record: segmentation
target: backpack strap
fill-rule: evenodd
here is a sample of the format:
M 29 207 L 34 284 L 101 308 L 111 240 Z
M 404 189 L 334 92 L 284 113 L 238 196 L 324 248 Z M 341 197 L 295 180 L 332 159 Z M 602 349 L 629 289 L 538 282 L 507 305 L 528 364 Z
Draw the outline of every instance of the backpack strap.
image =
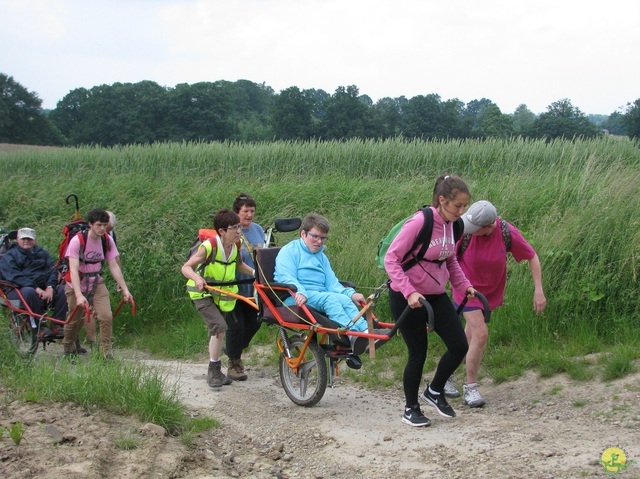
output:
M 414 242 L 414 243 L 409 251 L 403 259 L 402 264 L 403 271 L 407 271 L 420 261 L 423 260 L 430 243 L 434 220 L 433 216 L 433 212 L 430 207 L 426 206 L 419 211 L 422 211 L 424 218 L 424 223 Z M 421 246 L 416 255 L 412 253 L 419 244 Z
M 215 258 L 217 251 L 216 252 L 217 244 L 215 246 L 210 237 L 208 239 L 211 245 L 211 252 L 205 260 L 205 261 L 196 267 L 196 272 L 201 275 L 207 265 L 217 262 Z M 235 244 L 237 248 L 237 255 L 235 260 L 238 266 L 242 263 L 240 251 L 242 246 L 241 241 L 237 241 Z M 201 245 L 205 242 L 203 241 Z
M 421 209 L 424 215 L 424 223 L 410 251 L 405 257 L 412 256 L 410 259 L 402 264 L 403 271 L 407 271 L 420 261 L 425 261 L 425 256 L 429 247 L 434 223 L 433 210 L 428 206 L 426 206 Z M 464 223 L 462 218 L 458 218 L 453 224 L 454 245 L 462 235 L 464 230 Z M 419 244 L 420 246 L 418 253 L 414 255 L 411 253 Z M 444 261 L 431 261 L 440 264 Z
M 501 225 L 501 227 L 502 237 L 506 247 L 507 252 L 511 251 L 512 240 L 508 222 L 499 217 L 498 217 L 500 221 Z
M 456 252 L 458 260 L 459 261 L 467 248 L 468 248 L 469 245 L 472 237 L 472 234 L 466 233 L 468 234 L 463 234 L 462 239 L 462 240 L 458 245 L 457 252 Z

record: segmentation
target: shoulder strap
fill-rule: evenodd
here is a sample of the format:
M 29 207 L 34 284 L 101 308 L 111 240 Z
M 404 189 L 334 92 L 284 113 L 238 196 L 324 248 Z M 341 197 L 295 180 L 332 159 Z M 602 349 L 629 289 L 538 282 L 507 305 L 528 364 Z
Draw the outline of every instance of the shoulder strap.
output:
M 504 220 L 500 218 L 502 237 L 507 251 L 510 251 L 512 243 L 511 233 L 509 227 L 508 222 Z
M 80 232 L 75 235 L 78 236 L 78 237 L 80 245 L 79 252 L 79 261 L 81 262 L 85 262 L 84 254 L 88 233 L 86 230 Z
M 431 238 L 434 220 L 433 217 L 433 212 L 430 207 L 426 206 L 421 209 L 424 217 L 424 223 L 412 247 L 403 260 L 403 270 L 406 271 L 423 259 L 428 249 Z M 412 253 L 418 245 L 420 245 L 420 249 L 416 255 L 412 255 Z M 404 262 L 409 256 L 413 256 L 408 261 Z
M 239 240 L 235 243 L 237 250 L 236 262 L 238 266 L 242 263 L 242 253 L 241 255 L 242 242 L 243 241 Z M 247 244 L 251 244 L 248 242 L 247 240 Z
M 464 232 L 464 223 L 462 219 L 463 218 L 459 218 L 453 223 L 454 244 L 455 245 L 462 236 Z
M 211 238 L 208 239 L 211 245 L 211 252 L 206 259 L 200 266 L 199 268 L 203 268 L 212 263 L 215 262 L 215 258 L 217 251 L 217 243 L 215 246 Z M 236 261 L 239 265 L 242 260 L 240 252 L 241 246 L 241 241 L 236 241 L 235 245 L 237 249 L 237 254 Z M 204 240 L 201 244 L 204 244 Z
M 462 240 L 459 244 L 457 249 L 457 253 L 458 262 L 469 245 L 472 237 L 472 234 L 467 233 L 462 235 Z

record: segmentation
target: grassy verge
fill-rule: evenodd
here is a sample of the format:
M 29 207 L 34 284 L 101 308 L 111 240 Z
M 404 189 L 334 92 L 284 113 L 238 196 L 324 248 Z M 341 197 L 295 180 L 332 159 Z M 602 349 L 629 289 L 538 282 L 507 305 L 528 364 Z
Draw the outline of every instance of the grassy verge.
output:
M 31 402 L 72 402 L 88 409 L 99 408 L 122 416 L 133 415 L 141 421 L 155 423 L 165 428 L 170 434 L 179 435 L 188 443 L 193 434 L 205 429 L 219 426 L 218 421 L 207 417 L 192 420 L 179 400 L 176 387 L 157 371 L 138 364 L 118 360 L 106 361 L 93 357 L 87 361 L 78 361 L 74 364 L 68 360 L 41 355 L 28 359 L 15 352 L 7 338 L 6 328 L 2 328 L 0 336 L 0 382 L 5 390 L 5 401 L 15 399 Z

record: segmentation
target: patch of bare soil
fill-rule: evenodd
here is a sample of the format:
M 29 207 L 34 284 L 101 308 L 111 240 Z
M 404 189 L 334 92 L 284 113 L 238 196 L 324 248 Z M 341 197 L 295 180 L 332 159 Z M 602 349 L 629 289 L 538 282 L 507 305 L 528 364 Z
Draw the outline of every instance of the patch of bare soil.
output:
M 43 150 L 54 149 L 58 147 L 47 146 L 29 145 L 16 144 L 0 143 L 0 153 L 7 152 L 12 152 L 26 150 Z
M 160 478 L 216 479 L 220 478 L 343 479 L 434 478 L 610 478 L 600 461 L 603 452 L 612 446 L 624 450 L 628 460 L 640 461 L 640 373 L 611 382 L 575 382 L 561 376 L 541 380 L 531 373 L 518 380 L 497 385 L 485 379 L 480 389 L 488 404 L 479 410 L 463 406 L 460 399 L 451 400 L 458 417 L 446 420 L 425 404 L 422 411 L 433 421 L 429 428 L 413 428 L 401 423 L 403 400 L 401 385 L 391 389 L 369 390 L 341 376 L 316 407 L 302 408 L 291 403 L 280 384 L 276 365 L 248 368 L 249 380 L 214 390 L 206 385 L 207 361 L 162 361 L 140 357 L 136 359 L 161 370 L 176 387 L 182 400 L 194 416 L 208 415 L 219 419 L 223 427 L 200 434 L 189 447 L 176 438 L 153 433 L 136 420 L 66 404 L 42 405 L 6 400 L 0 408 L 0 424 L 6 426 L 18 420 L 27 426 L 22 443 L 17 447 L 6 435 L 0 439 L 0 478 L 8 478 Z M 634 464 L 616 476 L 623 478 L 640 478 L 640 464 Z M 134 438 L 139 447 L 127 451 L 123 446 L 125 438 Z

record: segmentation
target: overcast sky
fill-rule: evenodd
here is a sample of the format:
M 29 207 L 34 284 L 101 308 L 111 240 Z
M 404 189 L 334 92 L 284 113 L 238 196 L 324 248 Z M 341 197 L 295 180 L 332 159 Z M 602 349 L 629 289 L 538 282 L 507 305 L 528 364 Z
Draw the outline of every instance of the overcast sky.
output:
M 640 0 L 133 0 L 0 0 L 0 73 L 6 74 L 43 99 L 43 108 L 55 108 L 57 102 L 74 88 L 149 80 L 170 88 L 180 83 L 244 79 L 270 86 L 277 92 L 291 86 L 322 89 L 332 94 L 338 86 L 355 85 L 375 101 L 383 97 L 408 97 L 437 93 L 443 101 L 454 97 L 464 102 L 488 97 L 505 113 L 511 113 L 524 102 L 534 113 L 542 113 L 553 102 L 566 97 L 585 113 L 609 114 L 640 97 Z

